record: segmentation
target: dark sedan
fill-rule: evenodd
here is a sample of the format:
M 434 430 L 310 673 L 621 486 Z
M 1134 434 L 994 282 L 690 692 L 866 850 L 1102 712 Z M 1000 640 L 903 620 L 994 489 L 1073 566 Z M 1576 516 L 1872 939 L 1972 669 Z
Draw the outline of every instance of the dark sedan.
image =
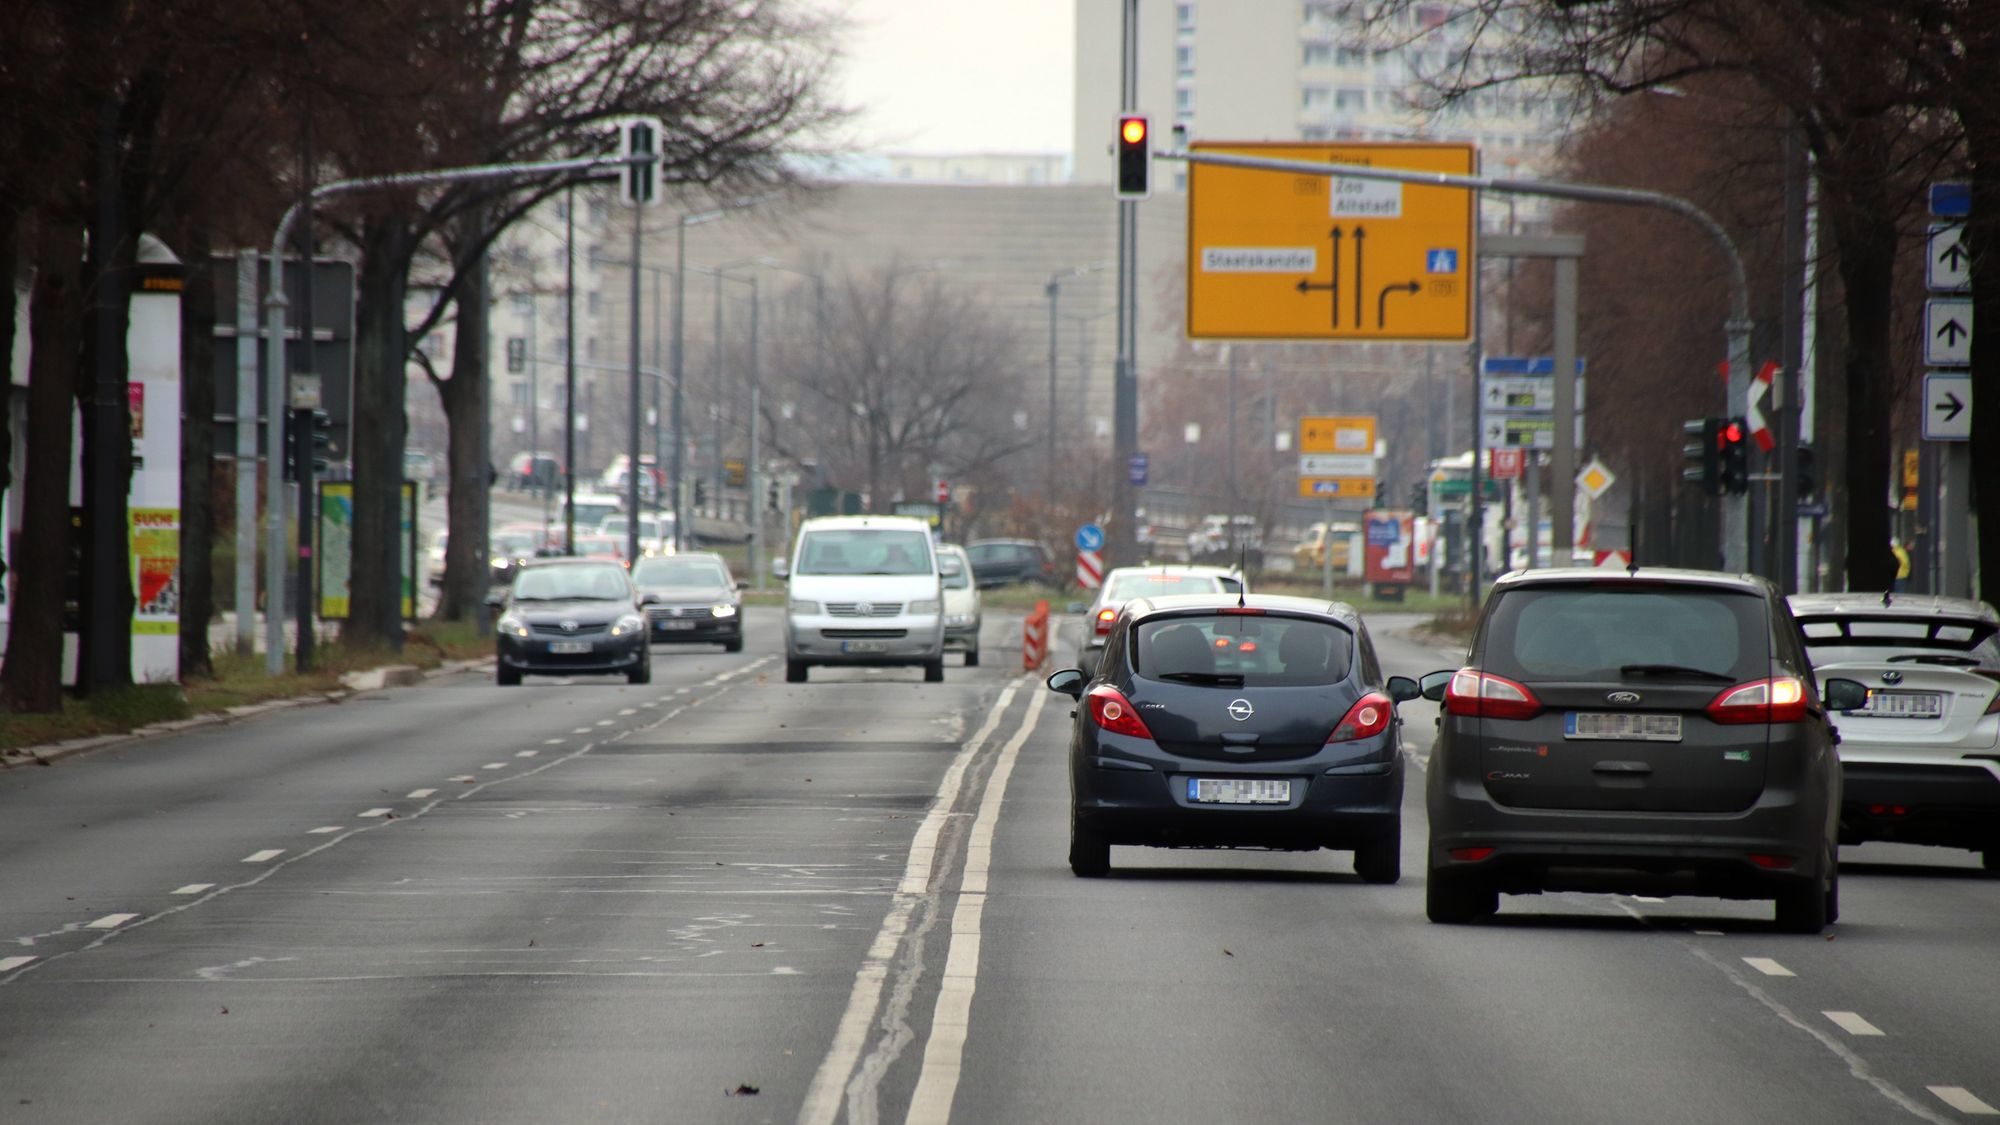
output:
M 1046 548 L 1033 540 L 1019 539 L 986 539 L 971 542 L 966 548 L 976 583 L 981 589 L 1012 584 L 1053 584 L 1055 565 Z
M 632 570 L 633 581 L 640 591 L 654 643 L 719 643 L 729 652 L 741 652 L 743 639 L 740 593 L 745 584 L 733 579 L 722 557 L 707 552 L 641 558 Z
M 635 587 L 621 564 L 591 559 L 567 558 L 530 561 L 521 566 L 508 594 L 497 602 L 503 610 L 496 623 L 497 650 L 496 679 L 500 685 L 518 685 L 524 675 L 623 674 L 635 685 L 650 682 L 650 649 Z
M 1370 883 L 1395 883 L 1400 876 L 1400 814 L 1404 777 L 1396 703 L 1419 695 L 1416 680 L 1383 677 L 1363 623 L 1351 606 L 1304 598 L 1208 594 L 1137 599 L 1127 605 L 1110 635 L 1094 679 L 1072 668 L 1051 675 L 1048 686 L 1080 700 L 1070 745 L 1072 794 L 1070 864 L 1079 877 L 1108 873 L 1110 845 L 1353 850 L 1355 872 Z

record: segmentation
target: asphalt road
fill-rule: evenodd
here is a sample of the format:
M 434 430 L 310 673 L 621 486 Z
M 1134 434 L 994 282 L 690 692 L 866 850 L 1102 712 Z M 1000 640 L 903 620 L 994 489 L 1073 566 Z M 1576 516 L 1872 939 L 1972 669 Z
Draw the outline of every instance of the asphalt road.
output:
M 783 684 L 772 610 L 752 609 L 746 652 L 657 650 L 654 683 L 533 681 L 511 690 L 471 674 L 0 773 L 0 1122 L 534 1122 L 1858 1122 L 1967 1120 L 2000 1097 L 2000 887 L 1961 853 L 1873 846 L 1844 853 L 1843 921 L 1821 938 L 1776 934 L 1765 904 L 1569 895 L 1506 899 L 1493 923 L 1447 929 L 1423 921 L 1421 773 L 1408 789 L 1403 883 L 1369 887 L 1351 876 L 1347 855 L 1114 850 L 1112 879 L 1078 881 L 1065 868 L 1068 701 L 1011 672 L 1019 619 L 988 614 L 986 664 L 925 686 L 916 671 L 815 671 L 808 685 Z M 1378 649 L 1392 672 L 1451 666 L 1453 657 L 1386 617 L 1375 622 Z M 1432 714 L 1406 704 L 1406 746 L 1416 764 L 1427 755 Z

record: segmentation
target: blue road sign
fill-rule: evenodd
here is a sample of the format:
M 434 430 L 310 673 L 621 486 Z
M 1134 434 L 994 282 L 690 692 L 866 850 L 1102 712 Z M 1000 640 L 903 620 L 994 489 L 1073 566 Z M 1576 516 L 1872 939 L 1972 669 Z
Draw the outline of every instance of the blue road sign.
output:
M 1458 272 L 1458 251 L 1454 249 L 1435 248 L 1427 252 L 1427 272 L 1434 274 L 1453 274 Z
M 1970 215 L 1970 183 L 1945 181 L 1930 184 L 1929 209 L 1932 216 L 1943 218 L 1962 218 Z
M 1489 356 L 1481 357 L 1481 371 L 1482 375 L 1545 376 L 1553 374 L 1553 357 L 1548 355 L 1530 357 L 1508 356 Z M 1579 356 L 1576 361 L 1576 372 L 1580 375 L 1586 372 L 1586 362 L 1584 357 Z
M 1074 538 L 1076 548 L 1080 551 L 1098 551 L 1104 546 L 1105 537 L 1102 528 L 1094 523 L 1086 523 L 1077 528 Z
M 1136 487 L 1147 485 L 1149 461 L 1147 453 L 1139 452 L 1131 455 L 1128 464 L 1128 479 L 1130 484 Z

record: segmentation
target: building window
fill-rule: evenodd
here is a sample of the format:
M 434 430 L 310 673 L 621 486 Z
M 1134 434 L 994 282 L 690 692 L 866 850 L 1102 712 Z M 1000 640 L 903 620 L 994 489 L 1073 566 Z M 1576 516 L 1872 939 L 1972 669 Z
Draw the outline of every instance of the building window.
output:
M 601 225 L 605 220 L 607 213 L 607 207 L 605 201 L 601 199 L 591 199 L 588 208 L 588 222 L 594 225 Z
M 523 317 L 533 317 L 535 310 L 535 299 L 533 294 L 516 294 L 511 298 L 515 315 Z
M 1367 104 L 1367 95 L 1365 90 L 1351 88 L 1343 88 L 1336 93 L 1334 102 L 1336 110 L 1349 111 L 1357 111 L 1365 109 Z
M 1333 58 L 1333 51 L 1330 45 L 1319 43 L 1307 43 L 1302 46 L 1302 64 L 1308 67 L 1329 65 Z
M 586 359 L 591 360 L 595 360 L 598 355 L 598 342 L 596 338 L 592 337 L 585 340 L 585 346 Z
M 587 310 L 589 315 L 596 316 L 601 313 L 601 291 L 593 290 L 587 294 Z
M 1308 110 L 1315 110 L 1323 108 L 1331 103 L 1332 93 L 1328 87 L 1315 85 L 1302 88 L 1301 93 L 1301 108 Z
M 1361 48 L 1349 47 L 1339 47 L 1335 54 L 1336 65 L 1345 68 L 1361 66 L 1366 62 L 1367 52 Z
M 1176 113 L 1192 113 L 1194 106 L 1194 92 L 1192 88 L 1187 86 L 1181 86 L 1176 89 Z
M 1176 59 L 1178 74 L 1182 77 L 1191 77 L 1194 72 L 1194 48 L 1190 45 L 1177 45 L 1176 52 Z
M 1191 2 L 1182 2 L 1176 4 L 1176 24 L 1179 31 L 1192 31 L 1195 26 L 1195 4 Z
M 511 403 L 517 407 L 525 407 L 529 405 L 528 384 L 523 380 L 512 380 L 511 385 Z

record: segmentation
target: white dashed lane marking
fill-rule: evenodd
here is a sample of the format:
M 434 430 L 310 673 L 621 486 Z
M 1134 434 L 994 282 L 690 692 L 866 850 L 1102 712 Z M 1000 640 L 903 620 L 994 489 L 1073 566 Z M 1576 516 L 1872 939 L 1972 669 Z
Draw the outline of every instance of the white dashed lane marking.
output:
M 534 750 L 524 750 L 516 753 L 515 757 L 520 758 L 532 758 L 537 756 L 539 752 Z
M 617 714 L 622 717 L 635 715 L 638 711 L 634 708 L 623 708 L 618 711 Z
M 379 818 L 388 816 L 393 810 L 387 807 L 379 807 L 366 810 L 358 814 L 356 818 Z
M 464 783 L 474 781 L 475 779 L 474 775 L 455 775 L 447 779 L 448 781 Z
M 35 960 L 34 956 L 13 956 L 15 957 L 0 958 L 0 972 L 6 972 L 23 966 Z
M 135 913 L 117 913 L 102 917 L 86 924 L 85 928 L 104 930 L 115 928 L 139 916 Z
M 323 835 L 337 833 L 345 830 L 340 826 L 323 826 L 309 830 L 309 834 Z
M 487 770 L 497 770 L 505 768 L 506 763 L 502 762 L 486 763 L 481 768 Z
M 1652 904 L 1660 904 L 1666 902 L 1663 898 L 1647 896 L 1640 896 L 1634 895 L 1633 900 L 1637 902 Z
M 592 728 L 587 726 L 576 728 L 571 732 L 574 734 L 587 734 L 591 733 Z
M 410 792 L 407 797 L 413 799 L 424 799 L 432 796 L 438 791 L 434 788 L 420 788 Z
M 1764 975 L 1775 977 L 1792 977 L 1796 975 L 1774 959 L 1759 957 L 1743 957 L 1743 962 Z
M 213 888 L 216 884 L 208 883 L 192 883 L 180 887 L 171 892 L 175 896 L 190 896 L 202 893 Z
M 284 849 L 264 849 L 243 858 L 242 863 L 264 863 L 284 853 Z
M 1857 1036 L 1883 1036 L 1884 1032 L 1857 1013 L 1849 1011 L 1822 1011 L 1825 1017 L 1848 1033 Z
M 1952 1108 L 1962 1113 L 1979 1116 L 2000 1116 L 2000 1111 L 1982 1100 L 1962 1086 L 1927 1086 L 1930 1092 Z
M 599 720 L 594 724 L 599 727 L 604 727 L 614 725 L 614 720 Z
M 550 738 L 545 740 L 544 745 L 562 745 L 567 739 L 558 737 L 556 738 Z

